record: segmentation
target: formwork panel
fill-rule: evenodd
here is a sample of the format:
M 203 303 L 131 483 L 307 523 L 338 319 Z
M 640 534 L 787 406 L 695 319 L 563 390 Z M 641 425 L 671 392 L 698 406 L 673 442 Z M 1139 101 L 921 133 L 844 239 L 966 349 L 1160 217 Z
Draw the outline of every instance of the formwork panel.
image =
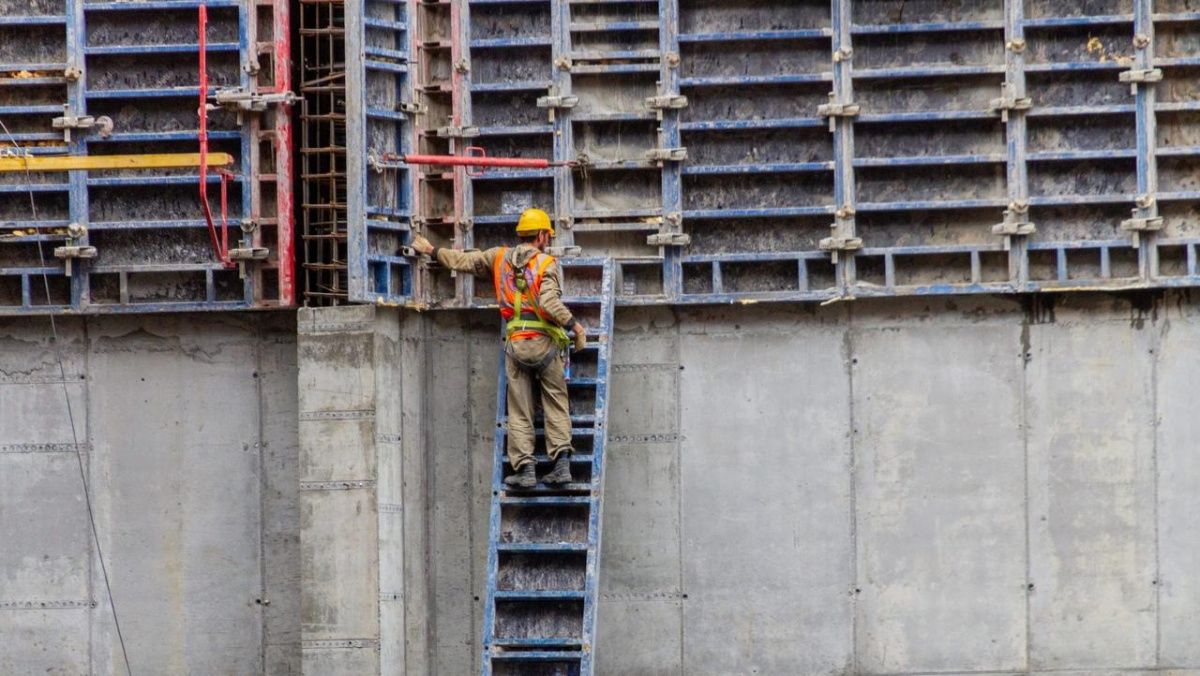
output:
M 444 167 L 408 169 L 412 225 L 440 245 L 475 249 L 506 241 L 521 210 L 542 206 L 556 219 L 559 253 L 612 256 L 619 261 L 622 303 L 709 303 L 963 293 L 1014 293 L 1069 289 L 1190 286 L 1198 283 L 1196 225 L 1200 109 L 1195 102 L 1200 59 L 1200 19 L 1183 0 L 904 2 L 885 0 L 631 0 L 619 2 L 452 0 L 417 4 L 414 32 L 414 148 L 422 152 L 549 160 L 548 167 L 476 170 Z M 463 276 L 418 263 L 409 291 L 386 298 L 450 306 L 487 303 L 488 292 Z M 381 238 L 375 255 L 402 241 Z
M 285 96 L 282 104 L 254 112 L 210 105 L 208 136 L 210 150 L 234 156 L 226 187 L 216 171 L 207 172 L 208 196 L 218 228 L 224 214 L 231 249 L 257 250 L 256 259 L 240 265 L 225 261 L 215 247 L 200 205 L 200 168 L 67 171 L 39 174 L 18 170 L 0 175 L 0 276 L 0 314 L 190 310 L 290 306 L 294 301 L 290 143 L 291 125 Z M 8 158 L 199 152 L 200 6 L 207 5 L 205 64 L 211 94 L 240 92 L 247 97 L 281 95 L 291 86 L 288 2 L 247 0 L 49 1 L 5 0 L 0 8 L 0 151 Z M 61 259 L 56 247 L 95 247 L 91 257 Z

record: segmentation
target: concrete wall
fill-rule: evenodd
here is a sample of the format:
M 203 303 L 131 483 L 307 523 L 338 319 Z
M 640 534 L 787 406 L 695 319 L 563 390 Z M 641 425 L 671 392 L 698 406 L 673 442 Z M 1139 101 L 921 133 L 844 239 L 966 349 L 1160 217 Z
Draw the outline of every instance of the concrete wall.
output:
M 843 304 L 826 308 L 791 306 L 618 311 L 602 570 L 598 665 L 603 674 L 789 674 L 1200 673 L 1200 490 L 1200 416 L 1195 416 L 1192 390 L 1200 375 L 1200 305 L 1178 295 L 1158 300 L 1093 296 L 1026 304 L 1016 300 L 966 299 Z M 440 315 L 431 320 L 427 344 L 430 582 L 434 674 L 467 674 L 476 670 L 487 533 L 486 501 L 497 351 L 490 315 Z
M 60 376 L 47 318 L 0 320 L 0 674 L 115 674 L 125 672 L 88 522 L 76 449 L 81 453 L 95 508 L 96 524 L 133 673 L 286 674 L 299 672 L 298 515 L 296 508 L 296 361 L 294 317 L 260 314 L 58 319 L 66 381 Z M 66 405 L 70 395 L 74 434 Z
M 620 310 L 615 345 L 598 662 L 607 674 L 1200 674 L 1200 454 L 1192 388 L 1200 373 L 1200 303 L 1173 294 L 1165 298 L 1071 297 L 1056 304 L 980 299 L 672 310 Z M 299 347 L 291 319 L 267 315 L 61 320 L 66 380 L 134 673 L 306 673 L 471 674 L 477 665 L 497 355 L 494 317 L 485 313 L 415 315 L 374 308 L 346 308 L 301 314 Z M 113 627 L 90 542 L 63 392 L 44 320 L 22 318 L 0 327 L 0 673 L 121 674 Z M 309 482 L 374 481 L 338 492 Z

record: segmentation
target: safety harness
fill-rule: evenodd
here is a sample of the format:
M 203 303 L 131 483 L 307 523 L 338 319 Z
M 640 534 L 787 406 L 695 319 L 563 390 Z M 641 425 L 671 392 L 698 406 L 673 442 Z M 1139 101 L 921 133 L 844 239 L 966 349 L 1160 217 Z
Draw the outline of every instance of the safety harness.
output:
M 493 265 L 495 288 L 502 315 L 507 321 L 505 331 L 508 342 L 530 339 L 542 335 L 548 336 L 559 349 L 566 351 L 571 341 L 565 329 L 550 321 L 539 303 L 540 288 L 545 272 L 556 260 L 551 256 L 539 253 L 533 256 L 518 274 L 516 268 L 508 259 L 509 248 L 502 248 L 497 254 Z M 548 363 L 556 354 L 552 351 L 545 362 Z

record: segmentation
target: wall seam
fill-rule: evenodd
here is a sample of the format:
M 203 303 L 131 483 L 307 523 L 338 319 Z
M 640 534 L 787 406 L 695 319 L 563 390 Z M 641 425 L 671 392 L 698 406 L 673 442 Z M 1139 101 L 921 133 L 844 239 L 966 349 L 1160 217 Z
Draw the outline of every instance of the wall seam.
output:
M 266 337 L 262 322 L 258 321 L 256 329 L 254 376 L 257 402 L 257 436 L 259 511 L 258 526 L 259 588 L 260 600 L 268 600 L 265 522 L 267 517 L 266 498 L 268 487 L 266 486 L 267 476 L 265 455 L 266 447 L 266 439 L 264 427 L 263 360 L 263 345 Z M 264 674 L 267 670 L 268 614 L 266 605 L 259 603 L 258 607 L 260 615 L 260 669 Z
M 1025 618 L 1025 664 L 1026 670 L 1032 669 L 1032 616 L 1031 595 L 1033 585 L 1032 572 L 1030 495 L 1030 452 L 1029 443 L 1028 368 L 1032 355 L 1030 318 L 1026 316 L 1022 321 L 1019 350 L 1021 389 L 1020 399 L 1021 437 L 1023 457 L 1024 493 L 1024 538 L 1025 588 L 1024 592 Z
M 683 399 L 682 395 L 685 365 L 682 358 L 682 318 L 676 306 L 671 311 L 675 321 L 675 353 L 678 366 L 675 372 L 675 426 L 677 437 L 675 442 L 676 468 L 679 479 L 676 505 L 678 529 L 677 545 L 679 561 L 678 576 L 680 639 L 679 675 L 685 674 L 686 639 L 685 626 L 685 604 L 687 600 L 684 572 L 684 517 L 683 504 L 684 494 L 683 447 L 685 439 L 682 422 Z M 614 327 L 616 323 L 614 314 Z
M 856 424 L 854 400 L 854 367 L 856 362 L 854 340 L 855 327 L 853 306 L 848 304 L 843 341 L 845 353 L 844 360 L 847 376 L 848 395 L 847 400 L 849 431 L 847 464 L 849 481 L 850 569 L 853 589 L 847 590 L 850 600 L 850 653 L 852 673 L 860 673 L 859 654 L 859 598 L 861 591 L 861 584 L 859 578 L 859 560 L 857 510 L 857 441 L 858 432 Z
M 429 673 L 434 676 L 439 672 L 437 656 L 439 652 L 438 621 L 437 567 L 429 564 L 433 554 L 437 536 L 433 503 L 436 477 L 436 463 L 430 461 L 430 442 L 428 425 L 422 425 L 420 432 L 420 446 L 424 462 L 425 492 L 424 507 L 426 527 L 424 537 L 429 615 L 427 642 L 430 669 Z M 424 395 L 431 391 L 429 335 L 429 322 L 423 321 L 420 328 L 421 342 L 421 350 L 424 354 L 421 382 L 421 390 Z M 429 407 L 430 397 L 422 396 L 421 415 L 423 421 L 429 420 Z
M 1162 666 L 1161 560 L 1160 517 L 1160 476 L 1158 462 L 1159 458 L 1160 418 L 1158 397 L 1159 389 L 1159 366 L 1162 350 L 1162 341 L 1170 319 L 1164 319 L 1164 325 L 1154 332 L 1150 351 L 1151 387 L 1150 397 L 1151 409 L 1151 417 L 1150 422 L 1152 435 L 1151 448 L 1152 491 L 1154 536 L 1154 577 L 1152 583 L 1154 587 L 1155 640 L 1154 653 L 1154 666 Z
M 84 457 L 86 459 L 84 476 L 90 487 L 95 485 L 92 478 L 96 445 L 93 438 L 93 430 L 90 422 L 93 413 L 90 394 L 91 372 L 90 368 L 91 342 L 89 327 L 91 320 L 81 318 L 80 325 L 84 380 L 83 394 L 84 398 L 84 438 L 87 451 Z M 95 602 L 96 589 L 94 580 L 95 570 L 94 555 L 96 548 L 91 529 L 85 526 L 85 539 L 88 544 L 87 561 L 88 599 L 93 602 L 88 614 L 88 668 L 89 674 L 95 673 L 95 620 L 101 604 Z M 82 451 L 77 445 L 76 452 Z
M 481 624 L 477 576 L 475 566 L 476 539 L 475 534 L 475 498 L 473 488 L 474 471 L 472 433 L 475 428 L 474 406 L 469 403 L 473 401 L 474 389 L 474 379 L 470 377 L 470 365 L 474 363 L 474 348 L 473 341 L 469 339 L 466 342 L 466 362 L 468 366 L 468 377 L 466 383 L 466 420 L 468 433 L 464 449 L 466 457 L 466 475 L 468 490 L 468 498 L 466 502 L 467 526 L 466 530 L 468 550 L 469 592 L 471 599 L 471 630 L 474 635 L 481 635 L 479 628 Z M 472 640 L 472 663 L 476 671 L 480 670 L 481 651 L 475 648 Z

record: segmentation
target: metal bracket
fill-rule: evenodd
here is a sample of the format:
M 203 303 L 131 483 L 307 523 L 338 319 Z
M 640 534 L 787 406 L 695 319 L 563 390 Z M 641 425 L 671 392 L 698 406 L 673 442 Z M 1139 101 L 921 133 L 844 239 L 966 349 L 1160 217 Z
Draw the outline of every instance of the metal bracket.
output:
M 76 259 L 90 259 L 95 258 L 98 254 L 96 247 L 90 246 L 67 245 L 55 248 L 53 253 L 54 257 L 65 260 L 65 265 L 64 274 L 68 277 L 72 276 L 73 261 Z
M 478 127 L 458 127 L 449 126 L 436 128 L 436 136 L 440 138 L 472 138 L 480 136 L 480 131 Z
M 554 66 L 561 70 L 567 71 L 569 72 L 573 66 L 573 62 L 571 58 L 563 56 L 554 61 Z
M 1136 232 L 1151 232 L 1161 230 L 1164 226 L 1164 219 L 1161 217 L 1138 217 L 1135 209 L 1135 217 L 1130 219 L 1123 220 L 1120 224 L 1121 231 Z
M 1016 97 L 1011 83 L 1006 82 L 1001 84 L 1001 98 L 993 99 L 990 103 L 990 110 L 993 112 L 999 112 L 1002 121 L 1007 123 L 1010 111 L 1024 111 L 1032 109 L 1032 99 L 1028 97 Z
M 248 248 L 237 248 L 229 249 L 228 256 L 232 261 L 259 261 L 269 259 L 269 249 L 262 247 L 250 247 Z
M 107 116 L 96 117 L 88 115 L 78 116 L 71 113 L 69 105 L 63 105 L 65 115 L 52 119 L 52 128 L 62 130 L 64 135 L 64 141 L 70 143 L 72 130 L 86 130 L 99 127 L 101 138 L 109 138 L 113 130 L 113 120 Z
M 412 115 L 424 114 L 427 110 L 425 106 L 419 103 L 407 102 L 402 102 L 397 105 L 397 111 Z
M 687 150 L 684 146 L 680 148 L 664 148 L 652 149 L 646 152 L 646 158 L 653 162 L 681 162 L 687 160 Z
M 579 100 L 578 96 L 568 95 L 550 95 L 539 97 L 536 102 L 537 107 L 541 108 L 560 109 L 566 109 L 573 108 L 578 104 Z
M 547 252 L 551 255 L 557 257 L 576 257 L 582 255 L 582 248 L 578 246 L 563 246 L 561 247 L 548 247 Z
M 863 248 L 863 240 L 858 237 L 848 237 L 836 236 L 822 239 L 819 244 L 819 249 L 832 253 L 832 261 L 835 265 L 839 259 L 839 255 L 845 253 L 859 250 Z
M 661 95 L 646 98 L 645 101 L 647 107 L 653 110 L 678 109 L 686 108 L 689 104 L 687 96 L 683 95 Z
M 1130 84 L 1131 94 L 1136 94 L 1138 85 L 1161 82 L 1163 79 L 1163 71 L 1158 68 L 1150 68 L 1146 69 L 1133 69 L 1119 73 L 1120 82 Z
M 690 245 L 691 241 L 691 235 L 682 233 L 657 233 L 647 236 L 647 245 L 652 246 L 667 246 L 684 247 Z
M 994 235 L 1005 237 L 1005 250 L 1010 250 L 1012 237 L 1019 236 L 1028 236 L 1036 233 L 1036 225 L 1028 220 L 1029 205 L 1025 201 L 1012 202 L 1003 213 L 1003 222 L 993 226 L 992 231 Z
M 213 98 L 217 106 L 234 110 L 246 112 L 262 112 L 274 105 L 288 105 L 296 103 L 300 99 L 291 91 L 281 93 L 263 94 L 248 91 L 240 87 L 219 90 L 215 92 Z
M 829 94 L 830 103 L 818 106 L 818 116 L 829 118 L 829 127 L 831 132 L 836 131 L 836 121 L 840 118 L 851 118 L 859 115 L 861 111 L 861 105 L 853 103 L 836 101 L 836 93 Z

